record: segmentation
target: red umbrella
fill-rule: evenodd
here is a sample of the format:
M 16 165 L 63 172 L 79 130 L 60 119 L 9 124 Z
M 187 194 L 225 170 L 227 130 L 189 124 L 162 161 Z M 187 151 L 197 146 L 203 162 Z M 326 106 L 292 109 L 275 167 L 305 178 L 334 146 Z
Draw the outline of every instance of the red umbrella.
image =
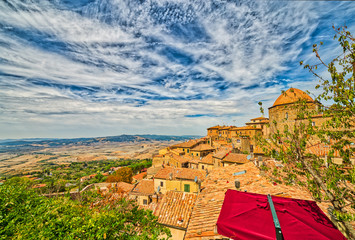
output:
M 269 239 L 272 240 L 276 239 L 276 233 L 274 220 L 267 195 L 243 192 L 232 190 L 227 190 L 224 201 L 217 223 L 218 233 L 233 239 L 244 240 L 259 239 L 265 240 Z M 284 240 L 303 240 L 312 239 L 323 240 L 346 239 L 321 210 L 314 201 L 303 200 L 279 197 L 272 196 L 272 200 L 277 216 L 281 229 Z

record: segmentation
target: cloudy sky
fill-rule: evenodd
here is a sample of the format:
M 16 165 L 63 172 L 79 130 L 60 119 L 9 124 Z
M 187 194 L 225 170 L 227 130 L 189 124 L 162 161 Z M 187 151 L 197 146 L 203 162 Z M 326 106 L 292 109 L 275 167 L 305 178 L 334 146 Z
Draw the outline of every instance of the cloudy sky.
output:
M 146 133 L 179 135 L 188 134 L 206 135 L 206 127 L 218 124 L 241 126 L 251 118 L 260 116 L 258 102 L 262 101 L 266 108 L 271 106 L 282 90 L 292 87 L 313 91 L 317 80 L 299 65 L 299 61 L 313 62 L 312 45 L 323 40 L 325 45 L 321 52 L 328 61 L 337 54 L 337 42 L 333 40 L 332 24 L 339 26 L 346 24 L 355 33 L 355 2 L 306 1 L 186 0 L 165 1 L 161 0 L 56 0 L 52 1 L 36 0 L 1 0 L 0 5 L 0 138 L 49 137 L 75 137 Z

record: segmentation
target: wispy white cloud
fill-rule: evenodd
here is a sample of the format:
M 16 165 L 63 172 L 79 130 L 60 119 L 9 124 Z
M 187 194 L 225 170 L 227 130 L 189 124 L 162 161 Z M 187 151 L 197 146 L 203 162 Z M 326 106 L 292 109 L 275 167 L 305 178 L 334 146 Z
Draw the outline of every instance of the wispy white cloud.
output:
M 310 49 L 303 50 L 325 34 L 323 23 L 337 17 L 336 24 L 350 16 L 355 6 L 343 3 L 244 1 L 237 2 L 201 1 L 123 1 L 110 0 L 66 3 L 59 1 L 23 1 L 0 2 L 0 113 L 0 129 L 5 129 L 0 137 L 71 136 L 111 134 L 142 132 L 182 134 L 195 133 L 203 134 L 209 125 L 221 123 L 241 125 L 250 118 L 260 115 L 257 102 L 262 100 L 265 106 L 271 105 L 282 89 L 292 85 L 311 86 L 315 83 L 302 78 L 307 74 L 296 63 L 301 59 L 309 60 Z M 330 10 L 335 7 L 344 10 L 344 15 L 341 19 Z

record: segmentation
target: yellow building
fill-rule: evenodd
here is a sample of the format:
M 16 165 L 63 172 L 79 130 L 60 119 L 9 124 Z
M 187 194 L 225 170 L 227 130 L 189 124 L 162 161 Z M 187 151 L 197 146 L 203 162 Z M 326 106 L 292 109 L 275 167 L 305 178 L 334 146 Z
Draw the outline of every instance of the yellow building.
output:
M 216 140 L 219 138 L 219 131 L 221 127 L 222 126 L 216 125 L 218 126 L 214 126 L 207 129 L 207 136 L 211 138 L 213 140 L 211 141 Z
M 135 186 L 129 194 L 129 198 L 136 201 L 139 205 L 144 206 L 149 204 L 152 200 L 152 196 L 154 193 L 154 182 L 153 180 L 143 179 L 137 184 Z
M 190 192 L 197 193 L 200 191 L 200 184 L 204 179 L 206 175 L 206 172 L 202 170 L 186 168 L 175 168 L 167 167 L 161 169 L 155 174 L 154 179 L 154 187 L 155 191 L 164 194 L 168 191 Z
M 308 111 L 317 111 L 319 103 L 315 101 L 307 94 L 301 90 L 294 88 L 290 88 L 279 96 L 274 103 L 272 107 L 269 108 L 270 134 L 274 133 L 278 130 L 283 132 L 285 125 L 292 127 L 295 123 L 298 118 L 298 114 L 299 110 L 298 102 L 303 101 L 307 104 Z M 315 120 L 315 125 L 316 123 L 320 120 Z M 278 123 L 275 127 L 274 122 Z

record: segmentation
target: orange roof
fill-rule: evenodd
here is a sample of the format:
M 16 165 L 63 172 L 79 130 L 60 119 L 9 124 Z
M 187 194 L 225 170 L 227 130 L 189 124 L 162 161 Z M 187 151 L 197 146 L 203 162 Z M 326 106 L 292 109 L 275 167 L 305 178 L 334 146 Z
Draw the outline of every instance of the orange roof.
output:
M 262 130 L 262 128 L 259 128 L 251 126 L 244 126 L 242 127 L 236 127 L 232 129 L 234 130 L 238 130 L 236 131 L 241 130 Z
M 249 162 L 248 158 L 247 160 L 247 155 L 245 154 L 230 153 L 221 161 L 226 162 L 239 163 L 241 164 Z
M 197 194 L 191 193 L 168 191 L 165 195 L 158 207 L 155 211 L 154 215 L 158 216 L 158 222 L 165 225 L 186 229 L 188 225 L 194 205 L 196 200 Z
M 205 151 L 214 150 L 214 148 L 207 144 L 201 144 L 191 149 L 191 151 Z
M 171 172 L 173 175 L 174 169 L 175 168 L 169 167 L 164 167 L 166 168 L 162 168 L 159 170 L 158 171 L 154 176 L 154 178 L 164 179 L 168 179 L 170 175 Z
M 183 163 L 187 162 L 192 159 L 192 156 L 186 155 L 179 155 L 171 153 L 170 152 L 170 156 L 169 154 L 170 158 L 171 158 L 178 161 L 178 162 Z
M 205 141 L 202 139 L 194 139 L 190 140 L 186 142 L 181 143 L 171 146 L 172 147 L 179 148 L 177 147 L 184 148 L 191 148 L 193 147 L 202 141 Z
M 209 164 L 213 164 L 213 155 L 214 155 L 213 153 L 209 153 L 208 155 L 202 158 L 200 162 L 202 163 Z
M 307 94 L 301 90 L 299 89 L 294 88 L 290 88 L 279 96 L 274 103 L 272 107 L 274 107 L 280 105 L 289 104 L 294 103 L 300 100 L 305 100 L 308 102 L 314 102 L 314 100 Z
M 186 168 L 175 168 L 167 167 L 165 168 L 160 169 L 154 177 L 155 178 L 161 179 L 165 179 L 167 180 L 171 178 L 172 179 L 183 179 L 194 180 L 196 176 L 199 180 L 204 180 L 206 173 L 205 171 L 196 169 Z
M 142 180 L 147 174 L 147 172 L 144 172 L 140 173 L 132 177 L 133 179 L 138 180 Z
M 191 216 L 191 219 L 186 232 L 185 239 L 200 239 L 221 239 L 224 237 L 215 232 L 216 223 L 224 200 L 224 196 L 227 189 L 235 189 L 234 180 L 240 180 L 240 190 L 245 191 L 262 194 L 269 194 L 277 196 L 286 196 L 301 199 L 311 200 L 311 195 L 306 191 L 298 187 L 279 184 L 275 185 L 266 178 L 260 175 L 260 170 L 251 162 L 242 165 L 233 165 L 225 167 L 214 168 L 202 183 L 201 186 L 203 190 L 198 196 Z M 246 169 L 246 173 L 234 176 L 234 173 L 242 171 Z
M 109 183 L 103 182 L 105 183 L 95 183 L 94 186 L 96 188 L 98 188 L 103 191 L 107 191 L 110 188 L 115 188 L 113 187 L 119 188 L 124 192 L 128 192 L 132 190 L 134 186 L 134 185 L 128 183 L 122 182 L 117 182 Z
M 214 126 L 206 129 L 208 130 L 213 129 L 218 129 L 222 127 L 218 125 Z
M 332 150 L 332 144 L 335 144 L 331 142 L 331 144 L 319 143 L 313 145 L 306 148 L 306 153 L 309 153 L 317 155 L 315 156 L 323 157 L 326 155 L 330 156 L 329 155 L 329 151 Z M 339 150 L 334 150 L 333 156 L 339 158 L 337 157 L 341 157 L 340 152 Z M 350 146 L 346 146 L 342 149 L 346 150 L 351 148 Z M 353 152 L 352 157 L 354 157 L 354 153 Z
M 198 179 L 203 181 L 205 179 L 206 173 L 204 170 L 193 169 L 189 168 L 178 168 L 177 167 L 175 177 L 179 179 L 183 179 L 194 180 L 196 176 Z
M 262 117 L 259 117 L 251 119 L 252 120 L 268 120 L 268 118 Z
M 154 194 L 154 180 L 143 179 L 143 180 L 138 183 L 131 192 L 131 194 L 136 195 L 150 195 Z
M 232 148 L 224 147 L 226 148 L 222 148 L 216 151 L 216 153 L 212 156 L 219 159 L 223 159 L 226 155 L 228 153 L 232 150 Z

